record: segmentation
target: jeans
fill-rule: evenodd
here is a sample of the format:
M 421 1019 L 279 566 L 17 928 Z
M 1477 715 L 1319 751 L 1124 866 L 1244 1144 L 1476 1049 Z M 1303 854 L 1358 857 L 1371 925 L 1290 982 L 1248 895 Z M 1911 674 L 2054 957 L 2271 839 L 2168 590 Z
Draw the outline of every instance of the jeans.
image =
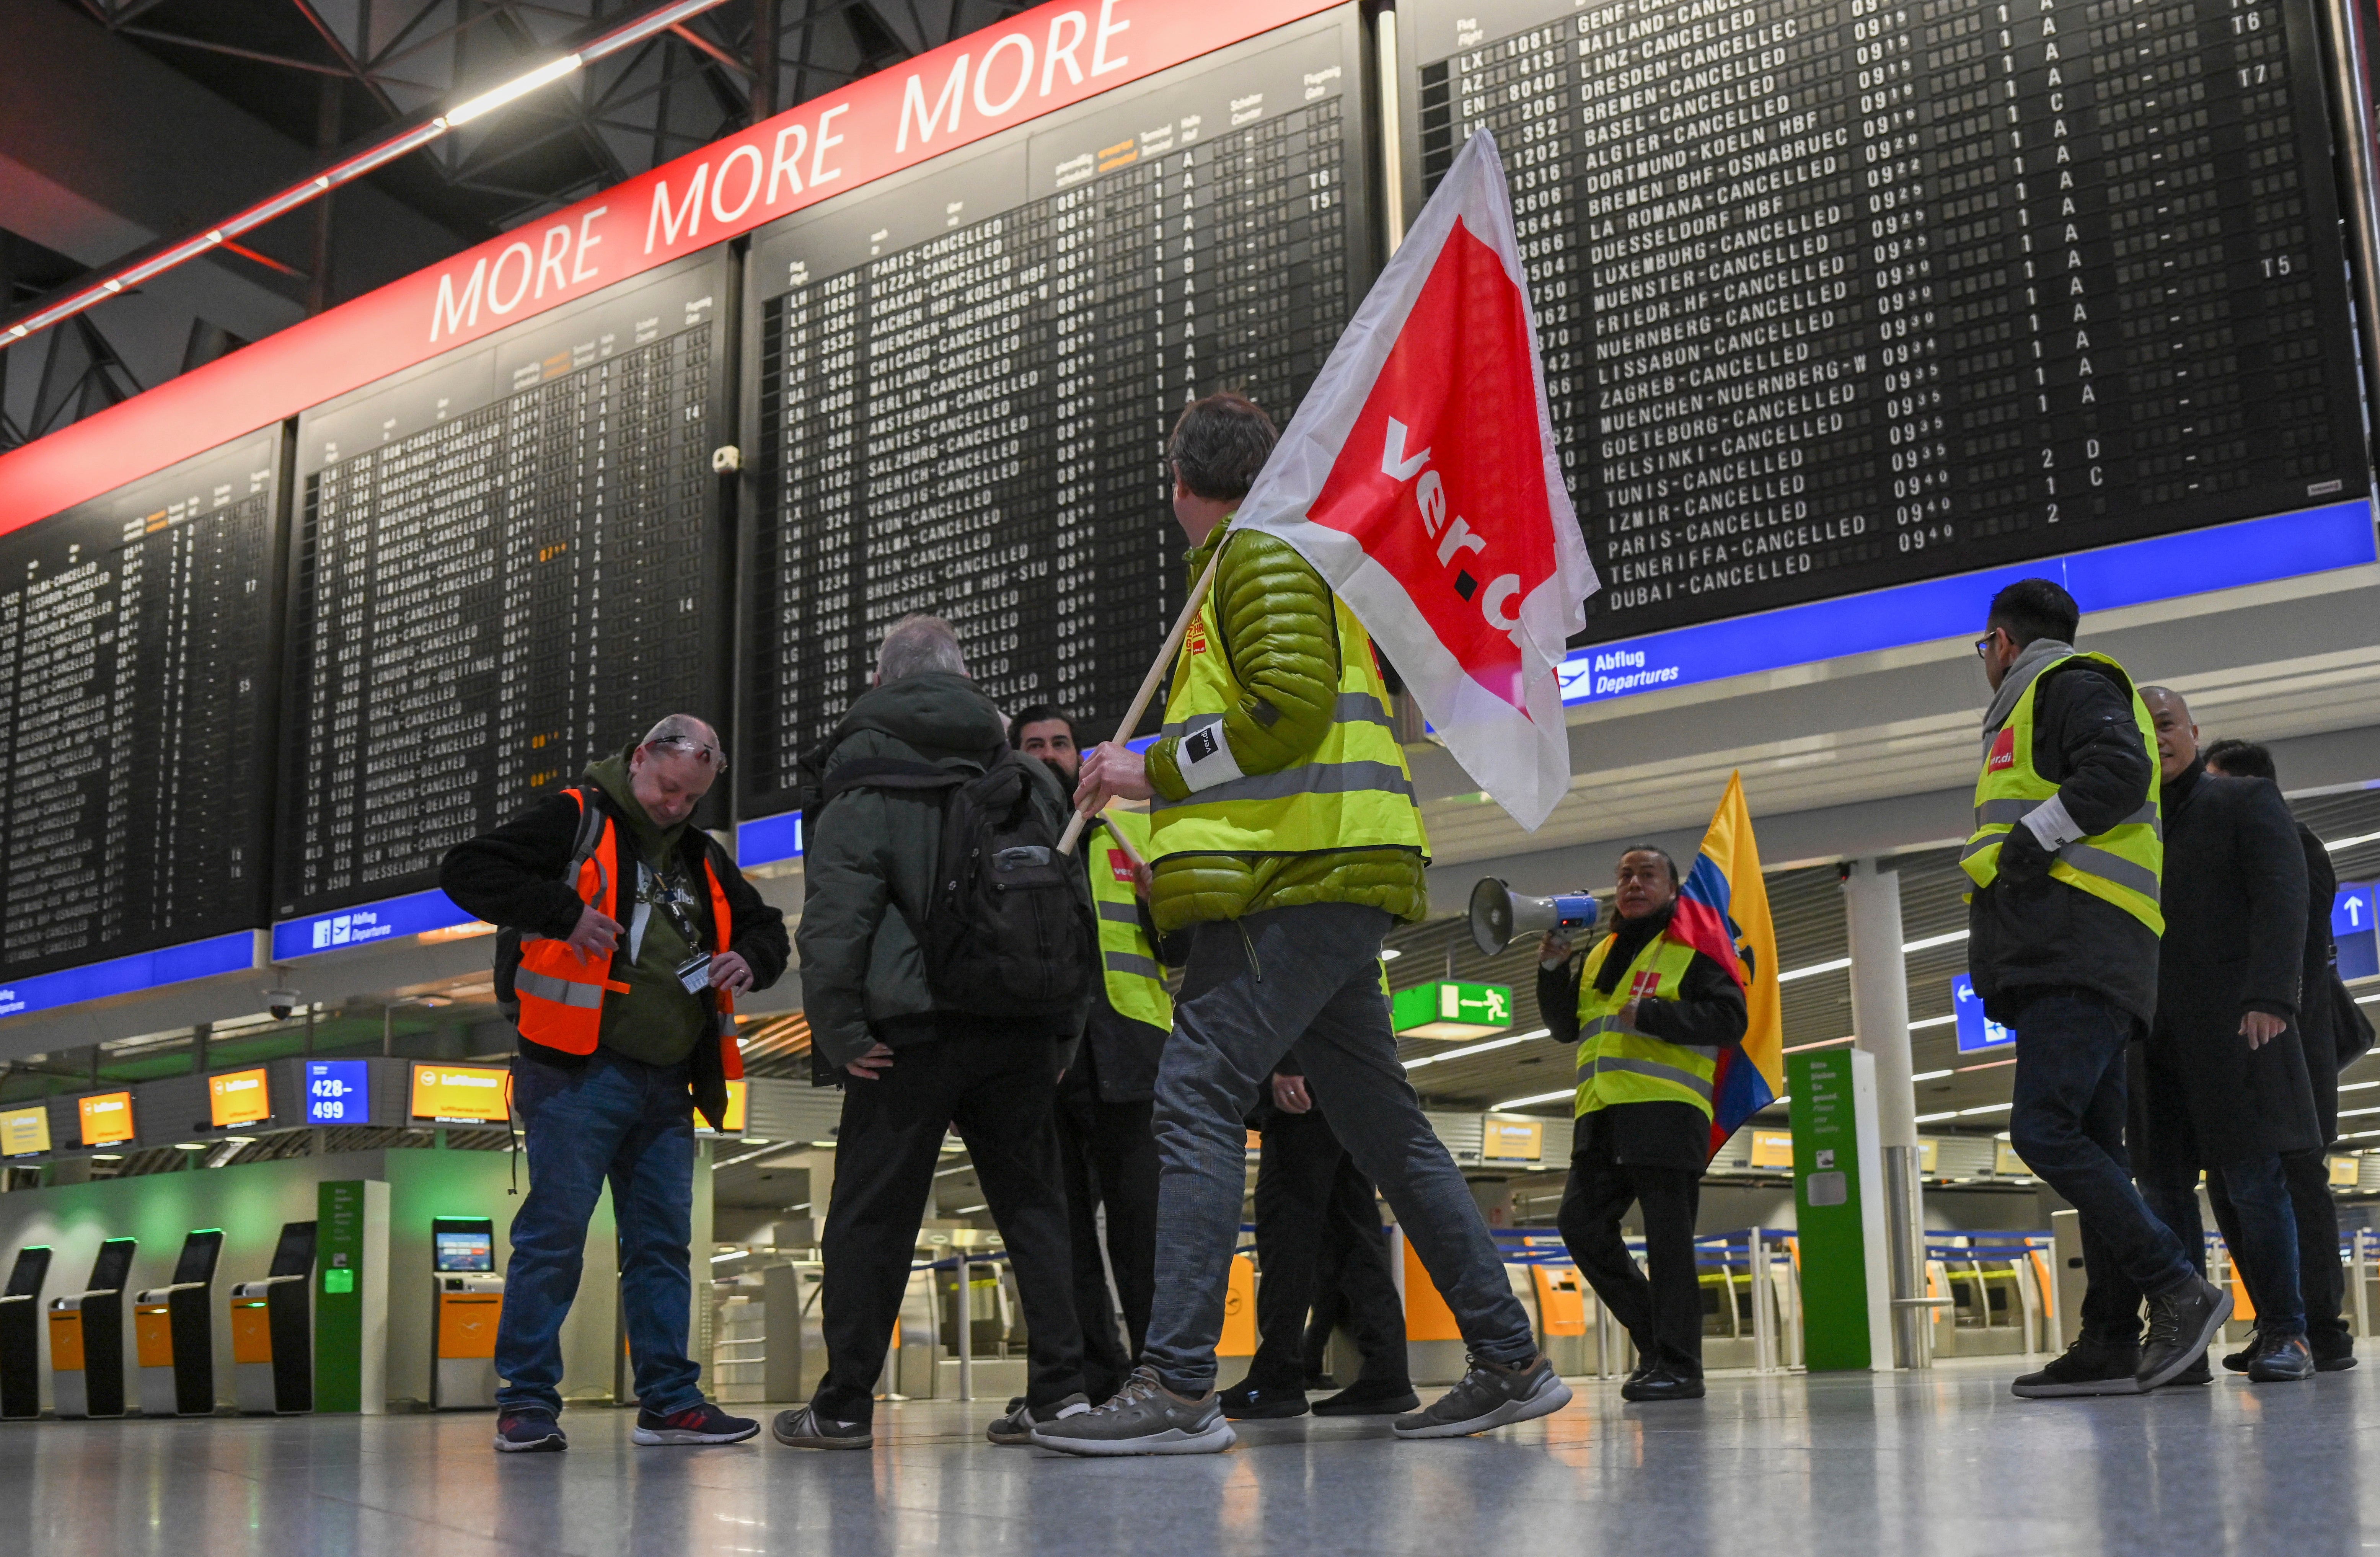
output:
M 2307 1332 L 2306 1312 L 2301 1295 L 2296 1217 L 2283 1159 L 2277 1154 L 2218 1166 L 2206 1172 L 2211 1198 L 2218 1183 L 2226 1200 L 2225 1236 L 2256 1310 L 2257 1327 L 2269 1335 L 2302 1335 Z M 2184 1243 L 2203 1274 L 2204 1242 L 2194 1174 L 2144 1178 L 2140 1186 L 2149 1204 Z
M 2132 1182 L 2124 1143 L 2126 1118 L 2126 1052 L 2133 1025 L 2128 1016 L 2091 994 L 2059 992 L 2035 996 L 2014 1019 L 2017 1051 L 2010 1124 L 2011 1145 L 2028 1166 L 2078 1210 L 2089 1291 L 2082 1317 L 2084 1335 L 2106 1344 L 2137 1344 L 2137 1293 L 2161 1294 L 2191 1279 L 2195 1269 L 2177 1235 L 2153 1211 Z
M 1087 1393 L 1097 1403 L 1118 1393 L 1136 1362 L 1148 1323 L 1154 1275 L 1158 1169 L 1149 1101 L 1106 1102 L 1089 1087 L 1059 1095 L 1055 1113 L 1069 1212 L 1075 1311 L 1084 1333 L 1084 1374 Z M 1122 1304 L 1122 1336 L 1109 1290 L 1111 1267 L 1116 1297 Z M 1104 1210 L 1104 1259 L 1099 1212 Z
M 1082 1332 L 1073 1306 L 1066 1206 L 1052 1110 L 1058 1046 L 1043 1037 L 965 1037 L 961 1019 L 948 1019 L 951 1036 L 900 1047 L 890 1067 L 871 1080 L 847 1078 L 837 1137 L 834 1186 L 822 1233 L 821 1324 L 829 1365 L 811 1402 L 821 1417 L 867 1423 L 911 1274 L 917 1235 L 941 1161 L 939 1154 L 946 1131 L 960 1137 L 1011 1259 L 1027 1339 L 1026 1397 L 1038 1409 L 1082 1392 Z
M 2347 1343 L 2351 1337 L 2341 1309 L 2346 1294 L 2346 1280 L 2338 1256 L 2339 1235 L 2337 1207 L 2328 1175 L 2327 1150 L 2282 1154 L 2281 1160 L 2295 1221 L 2300 1293 L 2308 1336 L 2316 1342 Z M 2228 1246 L 2242 1249 L 2247 1242 L 2221 1175 L 2209 1175 L 2208 1199 Z M 2252 1285 L 2251 1294 L 2261 1313 L 2266 1298 Z
M 689 1243 L 695 1138 L 687 1065 L 653 1066 L 599 1049 L 575 1070 L 528 1058 L 514 1063 L 513 1102 L 525 1125 L 528 1188 L 511 1224 L 511 1253 L 492 1362 L 504 1384 L 495 1397 L 501 1412 L 529 1408 L 558 1414 L 563 1362 L 560 1332 L 578 1288 L 588 1224 L 607 1178 L 612 1189 L 619 1254 L 620 1291 L 640 1406 L 663 1416 L 700 1403 L 699 1367 L 686 1355 L 691 1292 Z
M 1324 1329 L 1316 1346 L 1307 1323 L 1309 1308 L 1319 1314 L 1326 1270 L 1341 1301 L 1330 1307 L 1343 1317 L 1363 1357 L 1359 1382 L 1385 1393 L 1410 1391 L 1404 1320 L 1371 1187 L 1355 1168 L 1319 1109 L 1301 1114 L 1277 1113 L 1265 1125 L 1254 1202 L 1257 1258 L 1262 1275 L 1256 1298 L 1259 1344 L 1243 1382 L 1271 1393 L 1301 1393 L 1327 1347 L 1330 1330 Z
M 1156 1087 L 1155 1124 L 1160 1164 L 1156 1295 L 1144 1359 L 1176 1393 L 1198 1397 L 1211 1388 L 1245 1180 L 1244 1120 L 1278 1062 L 1293 1048 L 1315 1098 L 1365 1175 L 1377 1185 L 1452 1312 L 1474 1356 L 1502 1366 L 1527 1363 L 1537 1352 L 1528 1317 L 1510 1290 L 1500 1252 L 1458 1169 L 1427 1121 L 1400 1064 L 1378 957 L 1391 918 L 1383 910 L 1354 904 L 1320 903 L 1271 909 L 1199 927 Z
M 1701 1378 L 1704 1307 L 1694 1241 L 1698 1212 L 1700 1174 L 1684 1169 L 1619 1163 L 1613 1152 L 1611 1131 L 1597 1113 L 1578 1120 L 1578 1138 L 1556 1221 L 1565 1246 L 1595 1293 L 1631 1336 L 1642 1363 L 1665 1365 L 1684 1378 Z M 1632 1201 L 1643 1206 L 1649 1280 L 1627 1248 L 1621 1225 Z

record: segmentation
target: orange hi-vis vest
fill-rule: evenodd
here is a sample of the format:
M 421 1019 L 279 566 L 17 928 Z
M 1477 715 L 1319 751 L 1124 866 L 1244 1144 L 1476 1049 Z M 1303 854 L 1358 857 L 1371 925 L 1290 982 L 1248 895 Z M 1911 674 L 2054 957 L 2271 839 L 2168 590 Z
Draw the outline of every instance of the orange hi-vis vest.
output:
M 566 941 L 524 933 L 513 984 L 518 1005 L 517 1028 L 523 1039 L 574 1055 L 590 1054 L 597 1046 L 605 994 L 628 992 L 628 986 L 611 978 L 611 959 L 582 959 Z M 582 902 L 617 921 L 618 854 L 615 820 L 606 813 L 596 844 L 577 865 L 573 885 Z M 732 991 L 712 988 L 724 1077 L 740 1080 L 744 1073 L 734 1030 Z M 711 901 L 714 955 L 724 954 L 732 944 L 732 914 L 713 860 L 706 850 L 703 866 Z M 566 790 L 584 813 L 589 801 L 582 789 Z

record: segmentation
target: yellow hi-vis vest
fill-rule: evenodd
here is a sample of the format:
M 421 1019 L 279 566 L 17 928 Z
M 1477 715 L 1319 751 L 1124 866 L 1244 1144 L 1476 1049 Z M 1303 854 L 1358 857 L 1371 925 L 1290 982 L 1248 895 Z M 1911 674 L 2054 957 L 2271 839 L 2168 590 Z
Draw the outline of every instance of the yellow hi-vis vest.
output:
M 2088 659 L 2112 669 L 2130 698 L 2132 715 L 2153 769 L 2157 760 L 2153 720 L 2130 679 L 2113 659 L 2097 654 L 2063 656 L 2034 675 L 1987 750 L 1973 795 L 1974 831 L 1962 850 L 1961 866 L 1979 889 L 1997 880 L 2001 842 L 2013 825 L 2058 792 L 2058 786 L 2038 774 L 2033 763 L 2035 696 L 2046 675 L 2071 658 Z M 2049 876 L 2123 908 L 2161 936 L 2165 926 L 2160 908 L 2162 828 L 2160 785 L 2153 777 L 2144 805 L 2107 832 L 2068 843 L 2057 850 Z
M 1376 665 L 1368 635 L 1342 600 L 1332 601 L 1341 667 L 1332 724 L 1306 763 L 1277 772 L 1247 774 L 1193 792 L 1183 800 L 1151 799 L 1152 859 L 1196 854 L 1275 855 L 1379 848 L 1427 853 L 1427 836 L 1402 748 L 1393 735 L 1389 693 Z M 1164 735 L 1185 737 L 1221 720 L 1249 696 L 1232 668 L 1209 590 L 1177 657 L 1165 712 Z
M 1099 817 L 1097 825 L 1113 831 L 1132 851 L 1092 836 L 1084 846 L 1091 894 L 1098 918 L 1098 938 L 1106 996 L 1111 1006 L 1121 1016 L 1169 1031 L 1172 1024 L 1172 1005 L 1154 948 L 1146 931 L 1131 867 L 1132 857 L 1148 858 L 1150 823 L 1145 813 L 1114 810 Z
M 1679 1045 L 1623 1027 L 1619 1013 L 1630 1000 L 1645 996 L 1675 1000 L 1696 951 L 1665 932 L 1649 941 L 1608 994 L 1597 987 L 1597 976 L 1619 937 L 1608 935 L 1586 955 L 1580 984 L 1575 1117 L 1613 1105 L 1654 1101 L 1684 1102 L 1712 1115 L 1718 1052 L 1717 1047 Z

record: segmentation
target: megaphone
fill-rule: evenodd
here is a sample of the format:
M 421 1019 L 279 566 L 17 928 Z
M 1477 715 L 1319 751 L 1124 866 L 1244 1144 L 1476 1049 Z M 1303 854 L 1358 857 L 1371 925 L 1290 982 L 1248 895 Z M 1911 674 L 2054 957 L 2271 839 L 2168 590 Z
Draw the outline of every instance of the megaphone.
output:
M 1589 893 L 1569 893 L 1542 897 L 1515 894 L 1503 880 L 1483 877 L 1475 886 L 1469 904 L 1469 923 L 1474 941 L 1483 955 L 1499 955 L 1523 935 L 1554 931 L 1569 937 L 1594 928 L 1600 913 L 1596 900 Z

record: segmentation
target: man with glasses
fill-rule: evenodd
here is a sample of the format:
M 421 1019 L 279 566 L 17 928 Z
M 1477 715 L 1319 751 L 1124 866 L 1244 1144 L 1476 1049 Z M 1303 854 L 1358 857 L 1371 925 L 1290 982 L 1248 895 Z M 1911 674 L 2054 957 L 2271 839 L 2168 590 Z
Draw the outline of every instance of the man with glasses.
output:
M 1973 832 L 1961 861 L 1971 881 L 1969 967 L 1986 1015 L 2016 1034 L 2010 1144 L 2030 1168 L 2078 1209 L 2089 1289 L 2075 1345 L 2046 1368 L 2016 1380 L 2013 1393 L 2027 1397 L 2140 1393 L 2173 1381 L 2195 1362 L 2231 1308 L 2231 1298 L 2201 1277 L 2173 1232 L 2150 1210 L 2132 1182 L 2125 1148 L 2127 1046 L 2143 1034 L 2156 1008 L 2163 847 L 2155 725 L 2126 672 L 2111 658 L 2073 649 L 2080 612 L 2066 590 L 2045 578 L 2014 582 L 1994 596 L 1977 651 L 1993 693 L 1984 722 Z M 2141 1345 L 2135 1291 L 2149 1296 L 2150 1335 Z
M 498 1451 L 561 1451 L 562 1326 L 578 1288 L 589 1221 L 607 1180 L 612 1188 L 621 1259 L 621 1293 L 640 1410 L 632 1435 L 638 1444 L 723 1444 L 754 1436 L 759 1424 L 726 1415 L 701 1396 L 698 1366 L 687 1356 L 695 1112 L 718 1127 L 726 1111 L 726 1081 L 741 1076 L 732 1014 L 735 995 L 771 985 L 789 962 L 790 943 L 779 910 L 765 904 L 717 843 L 689 820 L 727 763 L 714 731 L 699 719 L 677 713 L 661 721 L 642 741 L 590 764 L 578 785 L 545 797 L 516 820 L 453 849 L 443 863 L 440 884 L 463 910 L 503 928 L 496 943 L 496 994 L 519 1032 L 512 1102 L 525 1127 L 529 1188 L 511 1225 L 512 1252 L 493 1359 L 500 1378 Z

